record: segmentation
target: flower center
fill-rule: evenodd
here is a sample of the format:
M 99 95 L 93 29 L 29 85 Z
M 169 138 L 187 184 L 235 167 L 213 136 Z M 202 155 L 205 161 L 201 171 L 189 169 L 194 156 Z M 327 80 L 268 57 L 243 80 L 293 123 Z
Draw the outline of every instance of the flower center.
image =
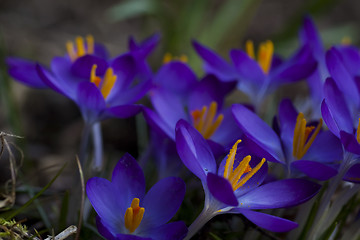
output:
M 293 145 L 293 155 L 295 158 L 300 159 L 304 156 L 314 141 L 320 130 L 322 126 L 322 120 L 320 117 L 319 123 L 316 128 L 316 130 L 314 126 L 306 126 L 306 121 L 304 117 L 304 114 L 300 112 L 298 115 L 295 128 L 294 130 Z
M 76 50 L 74 44 L 74 43 L 70 41 L 67 42 L 66 45 L 67 52 L 72 62 L 73 62 L 78 58 L 83 56 L 87 54 L 93 54 L 94 52 L 94 39 L 92 35 L 87 35 L 85 41 L 86 39 L 86 45 L 83 38 L 79 36 L 78 37 L 77 36 L 75 40 Z
M 213 100 L 208 108 L 207 106 L 203 106 L 201 110 L 195 110 L 191 112 L 191 114 L 193 121 L 193 126 L 202 134 L 205 139 L 209 139 L 215 132 L 221 123 L 224 117 L 224 115 L 223 114 L 219 114 L 215 120 L 215 118 L 217 111 L 217 103 Z
M 269 72 L 271 65 L 274 49 L 273 42 L 269 40 L 260 44 L 258 48 L 258 53 L 257 60 L 255 57 L 254 45 L 252 41 L 248 40 L 246 43 L 246 51 L 249 57 L 256 60 L 262 69 L 266 74 Z
M 128 208 L 127 209 L 124 217 L 125 223 L 125 227 L 130 231 L 128 232 L 132 233 L 137 229 L 141 222 L 142 221 L 145 210 L 144 208 L 139 207 L 139 202 L 141 201 L 137 198 L 134 198 L 132 201 L 131 206 Z
M 90 81 L 96 85 L 101 91 L 102 95 L 103 95 L 104 99 L 106 99 L 110 93 L 116 81 L 117 77 L 118 76 L 114 74 L 113 69 L 109 67 L 106 71 L 104 76 L 103 79 L 102 79 L 96 75 L 96 70 L 97 66 L 95 63 L 92 67 L 90 77 Z
M 187 64 L 188 60 L 187 56 L 183 54 L 179 56 L 173 56 L 172 54 L 168 53 L 166 53 L 163 58 L 163 64 L 165 64 L 170 62 L 174 60 L 176 60 L 180 61 Z
M 230 182 L 234 191 L 236 190 L 245 184 L 262 166 L 265 162 L 265 158 L 262 159 L 260 163 L 259 163 L 253 168 L 250 167 L 249 163 L 251 159 L 251 156 L 249 155 L 244 158 L 243 159 L 236 168 L 237 169 L 233 170 L 233 167 L 238 145 L 241 141 L 242 140 L 238 140 L 233 146 L 228 155 L 226 161 L 224 172 L 224 178 L 228 179 Z

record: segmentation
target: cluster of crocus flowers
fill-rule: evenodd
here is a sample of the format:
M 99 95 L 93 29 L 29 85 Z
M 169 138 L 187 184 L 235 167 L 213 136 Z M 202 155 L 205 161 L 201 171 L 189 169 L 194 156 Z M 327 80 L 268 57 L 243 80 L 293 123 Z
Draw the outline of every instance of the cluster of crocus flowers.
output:
M 234 49 L 230 51 L 230 63 L 208 48 L 194 41 L 192 46 L 204 61 L 205 74 L 199 78 L 188 64 L 186 56 L 175 57 L 170 54 L 165 55 L 161 66 L 154 74 L 145 60 L 160 39 L 155 36 L 139 44 L 131 38 L 129 42 L 129 51 L 110 59 L 105 48 L 95 42 L 93 36 L 77 37 L 74 42 L 67 42 L 65 56 L 53 58 L 49 68 L 40 64 L 17 58 L 8 58 L 9 74 L 19 81 L 36 88 L 50 88 L 74 101 L 80 108 L 86 127 L 94 129 L 95 148 L 100 148 L 99 121 L 111 117 L 126 118 L 142 112 L 151 132 L 152 137 L 144 158 L 152 154 L 160 159 L 153 167 L 159 174 L 159 180 L 145 195 L 145 176 L 137 161 L 127 153 L 121 158 L 113 171 L 111 181 L 97 177 L 89 178 L 86 188 L 88 197 L 97 214 L 96 222 L 100 234 L 107 239 L 160 240 L 190 239 L 212 218 L 221 214 L 241 214 L 251 222 L 269 231 L 278 232 L 290 231 L 299 225 L 295 222 L 263 212 L 261 210 L 293 207 L 305 202 L 317 194 L 323 182 L 330 180 L 323 199 L 325 203 L 320 206 L 318 219 L 343 179 L 356 184 L 360 182 L 360 102 L 359 79 L 360 53 L 349 46 L 335 46 L 325 52 L 312 21 L 306 17 L 300 33 L 302 45 L 287 61 L 275 55 L 274 43 L 269 40 L 260 44 L 256 52 L 253 41 L 247 40 L 244 50 Z M 175 177 L 169 166 L 178 159 L 175 173 L 180 175 L 180 163 L 201 180 L 205 195 L 203 210 L 193 223 L 189 223 L 189 230 L 182 221 L 168 223 L 178 210 L 185 196 L 185 184 L 181 178 Z M 266 97 L 282 85 L 296 82 L 305 78 L 308 80 L 313 105 L 309 108 L 298 111 L 289 99 L 283 99 L 277 109 L 271 126 L 258 115 Z M 226 97 L 236 88 L 248 95 L 251 104 L 236 103 L 226 107 Z M 147 96 L 152 104 L 146 107 L 135 103 Z M 275 175 L 271 167 L 277 164 L 281 166 Z M 102 154 L 95 154 L 98 159 L 102 159 Z
M 273 55 L 274 49 L 274 44 L 270 41 L 260 44 L 257 58 L 255 58 L 255 53 L 252 41 L 247 41 L 245 48 L 246 51 L 235 49 L 230 52 L 231 65 L 214 52 L 206 47 L 196 42 L 193 42 L 194 47 L 197 52 L 204 61 L 206 72 L 211 73 L 219 77 L 223 82 L 236 81 L 239 89 L 247 94 L 257 109 L 260 108 L 267 95 L 273 92 L 280 86 L 286 83 L 290 83 L 298 81 L 305 78 L 315 70 L 317 64 L 312 55 L 309 46 L 305 45 L 301 48 L 287 61 L 283 61 L 279 58 Z

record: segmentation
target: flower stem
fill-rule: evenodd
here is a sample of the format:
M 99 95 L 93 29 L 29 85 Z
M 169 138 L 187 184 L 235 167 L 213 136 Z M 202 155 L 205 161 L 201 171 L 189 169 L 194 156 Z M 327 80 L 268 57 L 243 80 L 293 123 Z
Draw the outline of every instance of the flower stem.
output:
M 92 126 L 92 124 L 85 123 L 85 125 L 83 129 L 80 145 L 79 156 L 80 162 L 82 166 L 84 166 L 86 161 L 87 155 L 87 151 L 89 140 L 91 130 Z
M 94 157 L 93 170 L 97 172 L 98 172 L 102 169 L 103 161 L 103 141 L 102 137 L 101 124 L 98 122 L 93 125 L 91 131 L 92 129 L 92 136 L 94 152 Z
M 190 226 L 188 229 L 188 233 L 184 240 L 190 240 L 203 226 L 215 216 L 217 215 L 217 211 L 216 213 L 212 208 L 206 208 L 208 209 L 204 209 L 200 214 Z
M 347 152 L 340 166 L 338 174 L 333 179 L 329 181 L 329 187 L 325 193 L 324 197 L 321 199 L 321 203 L 316 217 L 314 222 L 317 224 L 313 227 L 313 228 L 310 234 L 309 239 L 316 239 L 316 238 L 319 233 L 322 222 L 327 219 L 325 219 L 325 215 L 327 214 L 326 209 L 329 209 L 328 208 L 330 204 L 331 198 L 340 184 L 341 184 L 342 180 L 346 173 L 352 165 L 352 159 L 353 155 Z

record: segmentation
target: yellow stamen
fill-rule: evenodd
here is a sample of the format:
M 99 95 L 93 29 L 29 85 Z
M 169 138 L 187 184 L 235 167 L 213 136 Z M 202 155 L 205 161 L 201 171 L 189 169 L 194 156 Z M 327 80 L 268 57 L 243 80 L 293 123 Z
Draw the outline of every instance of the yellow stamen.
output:
M 105 74 L 101 90 L 102 94 L 104 97 L 106 99 L 113 87 L 116 81 L 117 77 L 118 76 L 114 75 L 113 70 L 112 68 L 108 68 Z
M 188 61 L 188 57 L 186 55 L 182 54 L 179 58 L 180 61 L 184 63 L 187 63 Z
M 88 35 L 86 36 L 87 48 L 87 54 L 93 54 L 94 52 L 94 39 L 92 35 Z
M 66 46 L 67 52 L 71 60 L 71 61 L 75 61 L 77 57 L 77 54 L 74 48 L 74 46 L 72 42 L 70 41 L 69 40 L 66 44 Z
M 92 35 L 87 35 L 86 38 L 86 45 L 85 47 L 84 39 L 81 37 L 80 36 L 76 37 L 75 42 L 76 48 L 75 50 L 74 44 L 70 41 L 67 42 L 66 45 L 67 52 L 72 62 L 76 60 L 78 58 L 83 56 L 87 54 L 93 54 L 94 52 L 94 39 Z
M 140 200 L 138 198 L 134 198 L 132 201 L 131 206 L 128 208 L 127 209 L 124 217 L 125 223 L 125 227 L 130 231 L 128 232 L 133 233 L 139 226 L 142 220 L 144 213 L 145 209 L 144 208 L 140 208 L 139 204 Z
M 86 52 L 85 50 L 84 41 L 82 37 L 78 36 L 75 40 L 77 49 L 77 56 L 79 57 L 84 56 Z
M 269 40 L 264 43 L 261 43 L 259 47 L 258 54 L 258 62 L 261 67 L 265 73 L 268 73 L 271 65 L 271 63 L 273 52 L 273 43 Z
M 341 41 L 341 44 L 346 46 L 351 45 L 352 41 L 352 39 L 348 36 L 344 36 Z
M 239 164 L 235 170 L 231 173 L 228 179 L 232 183 L 233 189 L 234 187 L 244 173 L 247 173 L 251 171 L 251 167 L 249 165 L 250 159 L 251 161 L 251 156 L 249 155 L 244 158 L 243 159 Z
M 360 143 L 360 117 L 359 119 L 359 124 L 358 122 L 357 133 L 356 131 L 357 135 L 356 133 L 357 138 L 356 138 L 358 143 Z
M 246 43 L 246 51 L 249 57 L 253 59 L 255 59 L 255 54 L 253 42 L 251 40 L 247 40 Z
M 252 168 L 251 168 L 249 164 L 251 160 L 251 156 L 249 155 L 243 158 L 243 159 L 236 168 L 237 169 L 233 170 L 233 167 L 237 149 L 238 144 L 242 141 L 238 140 L 233 146 L 229 153 L 227 157 L 226 162 L 224 169 L 224 178 L 228 179 L 234 191 L 241 187 L 242 186 L 257 172 L 258 172 L 261 167 L 265 162 L 265 158 L 263 158 L 259 164 L 258 163 L 256 167 Z M 246 174 L 245 176 L 243 175 Z
M 314 141 L 320 130 L 322 126 L 322 119 L 319 120 L 319 123 L 316 128 L 312 126 L 306 127 L 306 121 L 303 113 L 299 113 L 297 118 L 296 125 L 294 130 L 293 145 L 293 156 L 297 159 L 301 159 L 306 153 Z M 312 132 L 312 134 L 310 138 L 309 137 Z
M 106 99 L 110 93 L 116 81 L 117 77 L 117 75 L 115 75 L 112 68 L 108 68 L 105 73 L 103 80 L 100 77 L 96 76 L 96 70 L 97 66 L 95 63 L 92 67 L 90 75 L 90 81 L 95 84 L 98 88 L 101 87 L 101 92 L 104 98 Z
M 90 81 L 96 85 L 98 88 L 99 86 L 101 81 L 101 77 L 100 79 L 97 75 L 96 77 L 96 72 L 97 66 L 95 63 L 92 67 L 90 77 Z
M 236 190 L 245 184 L 255 173 L 259 171 L 263 164 L 264 164 L 266 160 L 264 157 L 259 164 L 257 164 L 255 168 L 254 168 L 241 179 L 233 188 L 234 192 Z
M 163 58 L 163 64 L 169 63 L 170 62 L 174 60 L 176 60 L 180 61 L 184 63 L 188 62 L 188 57 L 185 55 L 183 54 L 179 56 L 181 57 L 173 56 L 173 55 L 169 53 L 165 53 L 165 54 Z
M 238 144 L 243 140 L 239 139 L 233 146 L 228 155 L 227 158 L 224 170 L 224 178 L 230 179 L 229 178 L 230 174 L 233 172 L 233 168 L 234 160 L 236 155 L 237 149 Z
M 213 102 L 211 102 L 209 109 L 207 106 L 203 106 L 202 110 L 195 110 L 191 112 L 191 115 L 193 119 L 193 124 L 196 129 L 202 134 L 205 139 L 209 139 L 215 132 L 220 125 L 224 118 L 223 114 L 219 114 L 215 120 L 215 116 L 217 112 L 217 104 L 214 100 Z
M 269 71 L 271 67 L 272 59 L 274 50 L 274 46 L 272 41 L 269 40 L 259 45 L 258 52 L 257 61 L 260 66 L 266 75 Z M 247 53 L 250 58 L 255 59 L 255 54 L 253 42 L 251 40 L 247 40 L 245 48 Z
M 172 59 L 173 58 L 171 54 L 169 53 L 165 53 L 165 54 L 163 58 L 163 64 L 169 63 Z

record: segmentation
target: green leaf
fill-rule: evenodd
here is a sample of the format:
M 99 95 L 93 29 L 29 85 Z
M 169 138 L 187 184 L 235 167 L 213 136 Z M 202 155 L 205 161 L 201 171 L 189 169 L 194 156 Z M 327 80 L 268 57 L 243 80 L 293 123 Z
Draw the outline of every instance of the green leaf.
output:
M 132 18 L 144 15 L 149 15 L 156 14 L 158 8 L 157 5 L 157 1 L 155 0 L 127 0 L 129 1 L 122 2 L 114 6 L 106 12 L 110 20 L 115 21 L 121 21 Z
M 210 235 L 212 239 L 217 240 L 222 240 L 222 239 L 213 233 L 211 232 L 209 232 L 209 236 Z
M 306 238 L 308 232 L 313 225 L 313 223 L 317 214 L 318 208 L 320 204 L 321 200 L 322 197 L 324 193 L 328 186 L 328 181 L 322 188 L 315 201 L 312 207 L 305 225 L 298 239 L 301 240 Z
M 237 32 L 230 34 L 233 35 L 240 34 L 242 35 L 248 25 L 243 22 L 249 19 L 248 15 L 254 7 L 256 7 L 262 0 L 241 0 L 243 1 L 235 0 L 227 0 L 213 18 L 213 21 L 209 23 L 205 29 L 204 33 L 199 37 L 200 41 L 211 47 L 216 47 L 229 32 L 232 29 L 236 27 Z
M 62 204 L 61 206 L 59 218 L 58 227 L 59 230 L 64 229 L 66 228 L 67 224 L 66 219 L 67 221 L 67 216 L 69 205 L 69 193 L 70 192 L 66 191 L 62 200 Z

